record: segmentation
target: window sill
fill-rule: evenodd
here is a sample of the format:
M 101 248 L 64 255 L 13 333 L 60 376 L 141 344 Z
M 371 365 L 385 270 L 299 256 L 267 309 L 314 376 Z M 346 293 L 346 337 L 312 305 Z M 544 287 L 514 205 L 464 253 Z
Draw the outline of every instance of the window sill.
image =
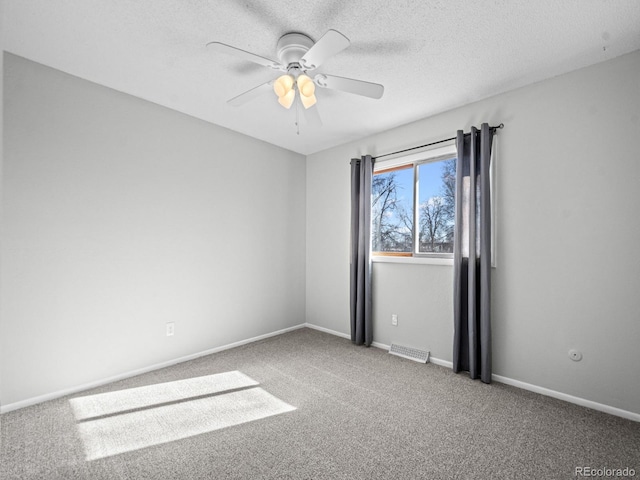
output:
M 417 264 L 430 265 L 453 266 L 453 258 L 416 257 L 390 256 L 372 256 L 371 258 L 373 263 L 389 263 L 410 264 L 419 265 Z M 491 269 L 494 270 L 497 268 L 495 262 L 492 262 Z
M 442 265 L 445 266 L 453 266 L 453 258 L 420 257 L 387 256 L 372 256 L 372 263 L 391 263 L 414 264 Z

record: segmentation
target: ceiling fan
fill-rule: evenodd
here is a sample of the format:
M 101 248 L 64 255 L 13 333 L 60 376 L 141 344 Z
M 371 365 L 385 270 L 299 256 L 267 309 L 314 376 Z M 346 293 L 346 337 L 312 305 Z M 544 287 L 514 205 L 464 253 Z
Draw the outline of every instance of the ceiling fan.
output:
M 229 100 L 229 104 L 236 106 L 242 105 L 272 89 L 276 94 L 281 105 L 286 108 L 290 108 L 296 97 L 296 90 L 300 101 L 306 110 L 316 104 L 315 87 L 332 89 L 377 99 L 382 97 L 384 90 L 383 85 L 354 79 L 319 73 L 312 78 L 307 74 L 317 68 L 329 58 L 347 48 L 350 44 L 349 38 L 335 30 L 329 30 L 316 42 L 306 35 L 294 32 L 283 35 L 277 43 L 277 61 L 219 42 L 211 42 L 206 45 L 216 51 L 244 59 L 284 73 L 268 82 L 257 86 Z

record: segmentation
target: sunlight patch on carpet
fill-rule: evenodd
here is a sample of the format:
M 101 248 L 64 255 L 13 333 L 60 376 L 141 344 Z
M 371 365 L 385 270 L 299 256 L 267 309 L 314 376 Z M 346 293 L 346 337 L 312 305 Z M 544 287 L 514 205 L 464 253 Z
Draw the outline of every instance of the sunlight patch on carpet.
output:
M 75 398 L 70 400 L 74 415 L 77 420 L 83 420 L 164 404 L 207 395 L 211 395 L 235 389 L 259 385 L 259 383 L 239 371 L 232 371 L 223 373 L 134 388 Z
M 105 400 L 105 406 L 99 407 L 99 400 L 72 403 L 75 412 L 83 418 L 91 419 L 76 423 L 85 451 L 87 461 L 94 460 L 170 442 L 261 419 L 295 410 L 295 408 L 260 388 L 256 382 L 240 372 L 226 372 L 234 375 L 198 377 L 192 386 L 197 398 L 186 397 L 185 389 L 172 390 L 171 386 L 174 382 L 114 392 L 114 396 L 95 395 Z M 203 386 L 199 382 L 208 379 L 212 395 L 202 397 Z M 119 397 L 127 407 L 119 410 L 124 412 L 104 416 L 106 412 L 114 412 Z M 235 390 L 241 382 L 250 383 L 247 389 Z M 137 390 L 131 398 L 123 395 L 130 390 Z M 133 405 L 144 405 L 143 409 L 130 411 Z M 227 385 L 228 392 L 222 391 L 223 385 Z M 148 395 L 141 390 L 150 388 Z M 178 393 L 183 396 L 177 398 Z

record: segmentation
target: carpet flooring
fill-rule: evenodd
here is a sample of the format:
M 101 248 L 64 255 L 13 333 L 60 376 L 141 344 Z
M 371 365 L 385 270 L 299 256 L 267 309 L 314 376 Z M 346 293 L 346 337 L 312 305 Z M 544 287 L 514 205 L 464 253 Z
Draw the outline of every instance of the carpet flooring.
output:
M 634 469 L 636 475 L 618 478 L 640 478 L 640 424 L 502 384 L 486 385 L 443 367 L 412 362 L 373 348 L 354 347 L 349 341 L 310 329 L 299 330 L 2 415 L 1 415 L 0 479 L 311 479 L 576 479 L 576 468 Z

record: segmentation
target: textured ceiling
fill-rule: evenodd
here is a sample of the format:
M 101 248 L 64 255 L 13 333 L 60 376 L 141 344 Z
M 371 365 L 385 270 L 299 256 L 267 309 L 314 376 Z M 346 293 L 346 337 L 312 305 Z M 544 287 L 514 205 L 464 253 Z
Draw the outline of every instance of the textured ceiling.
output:
M 5 0 L 3 30 L 5 50 L 37 62 L 303 154 L 312 153 L 447 110 L 480 99 L 640 49 L 640 0 L 441 0 L 423 1 L 401 0 L 146 0 Z M 317 106 L 324 126 L 312 129 L 301 118 L 299 135 L 295 129 L 295 108 L 288 111 L 278 105 L 276 96 L 269 93 L 241 107 L 230 106 L 225 101 L 278 75 L 272 70 L 206 49 L 206 42 L 218 41 L 276 59 L 276 42 L 285 32 L 300 31 L 316 40 L 332 27 L 351 39 L 351 46 L 319 67 L 319 72 L 382 83 L 386 91 L 380 101 L 345 93 L 318 89 Z

